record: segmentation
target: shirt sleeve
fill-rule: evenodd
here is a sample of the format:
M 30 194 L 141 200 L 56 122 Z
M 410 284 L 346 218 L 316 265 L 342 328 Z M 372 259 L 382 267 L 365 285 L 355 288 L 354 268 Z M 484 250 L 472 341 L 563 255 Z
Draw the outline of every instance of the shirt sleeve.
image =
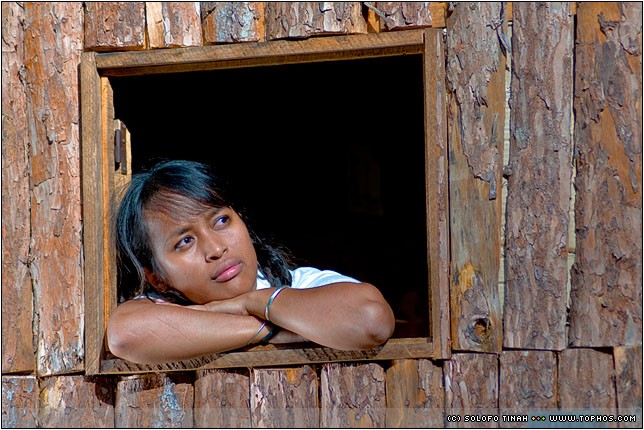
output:
M 301 267 L 291 271 L 292 277 L 292 288 L 301 289 L 305 289 L 318 287 L 334 283 L 343 282 L 359 283 L 359 281 L 355 279 L 330 270 L 322 270 L 311 267 Z

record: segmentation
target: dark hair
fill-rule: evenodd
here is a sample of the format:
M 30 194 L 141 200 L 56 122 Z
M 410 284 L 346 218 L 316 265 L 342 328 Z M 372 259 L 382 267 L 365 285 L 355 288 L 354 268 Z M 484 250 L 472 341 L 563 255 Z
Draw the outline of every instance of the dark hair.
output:
M 115 220 L 115 240 L 120 273 L 123 280 L 129 274 L 135 274 L 138 279 L 138 286 L 131 282 L 120 282 L 119 295 L 121 300 L 129 299 L 143 292 L 154 292 L 152 288 L 146 285 L 144 268 L 148 268 L 157 274 L 164 275 L 157 263 L 152 251 L 150 238 L 144 219 L 144 209 L 160 208 L 165 211 L 175 209 L 197 213 L 207 207 L 229 207 L 235 210 L 245 223 L 256 251 L 259 268 L 271 285 L 277 287 L 290 285 L 291 279 L 289 271 L 291 260 L 285 249 L 274 245 L 259 237 L 248 224 L 245 215 L 234 207 L 231 201 L 224 196 L 225 188 L 223 181 L 217 177 L 208 165 L 192 161 L 173 160 L 158 163 L 148 171 L 134 175 L 121 201 Z M 179 291 L 169 289 L 165 294 L 158 292 L 170 301 L 190 303 Z M 182 199 L 176 199 L 177 195 L 187 198 L 195 205 L 188 204 Z

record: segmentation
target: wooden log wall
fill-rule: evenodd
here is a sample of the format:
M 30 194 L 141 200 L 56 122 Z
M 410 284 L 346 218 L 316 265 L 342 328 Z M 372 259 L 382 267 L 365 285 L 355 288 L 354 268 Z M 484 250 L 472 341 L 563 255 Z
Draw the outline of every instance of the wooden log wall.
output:
M 536 424 L 503 422 L 500 414 L 547 414 L 568 411 L 636 415 L 637 422 L 609 424 L 614 427 L 642 427 L 642 212 L 642 4 L 638 2 L 578 3 L 518 3 L 511 5 L 500 3 L 380 2 L 2 2 L 2 427 L 514 427 Z M 405 30 L 420 27 L 445 28 L 447 123 L 444 131 L 449 147 L 450 307 L 440 312 L 451 313 L 451 359 L 426 359 L 127 375 L 85 376 L 80 152 L 78 75 L 81 52 L 139 50 L 240 43 Z M 509 164 L 504 168 L 505 68 L 511 68 Z M 505 236 L 505 291 L 497 290 L 502 232 Z M 508 179 L 507 220 L 501 217 L 501 173 Z M 496 416 L 498 421 L 464 422 L 464 416 L 479 417 Z M 566 267 L 567 253 L 576 253 L 571 275 Z M 568 215 L 574 202 L 574 219 Z

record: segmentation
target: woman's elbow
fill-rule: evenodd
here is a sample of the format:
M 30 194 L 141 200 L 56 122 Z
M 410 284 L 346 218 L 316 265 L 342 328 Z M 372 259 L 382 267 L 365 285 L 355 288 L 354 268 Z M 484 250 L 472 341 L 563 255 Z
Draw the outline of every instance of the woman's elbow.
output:
M 364 326 L 366 343 L 365 347 L 375 347 L 384 343 L 392 336 L 395 326 L 395 320 L 393 312 L 390 307 L 386 302 L 378 301 L 372 301 L 364 307 Z
M 119 321 L 114 321 L 110 320 L 106 333 L 108 350 L 117 357 L 131 361 L 137 361 L 137 357 L 133 354 L 136 349 L 137 345 L 140 345 L 141 341 L 134 333 L 134 331 L 125 324 L 124 324 Z

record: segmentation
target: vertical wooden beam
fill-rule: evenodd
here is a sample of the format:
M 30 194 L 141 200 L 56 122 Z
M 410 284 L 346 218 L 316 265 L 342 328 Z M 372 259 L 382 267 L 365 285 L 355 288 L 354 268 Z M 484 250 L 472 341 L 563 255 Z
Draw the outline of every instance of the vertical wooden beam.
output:
M 445 394 L 445 413 L 451 415 L 458 415 L 462 418 L 460 422 L 446 422 L 445 425 L 449 427 L 478 428 L 484 427 L 489 428 L 498 427 L 498 423 L 493 420 L 478 422 L 464 422 L 463 415 L 474 415 L 482 417 L 497 416 L 498 410 L 498 356 L 494 354 L 464 353 L 452 354 L 452 359 L 444 362 Z
M 101 355 L 103 348 L 103 332 L 106 321 L 104 311 L 105 307 L 104 284 L 107 275 L 104 260 L 105 233 L 103 224 L 104 194 L 104 179 L 102 175 L 104 164 L 102 125 L 102 100 L 101 81 L 96 68 L 95 59 L 96 53 L 87 52 L 82 55 L 80 84 L 83 96 L 81 100 L 82 130 L 82 155 L 83 217 L 84 222 L 83 235 L 85 282 L 85 371 L 89 374 L 99 373 Z
M 85 17 L 84 24 L 85 34 L 84 47 L 86 51 L 106 51 L 139 50 L 146 49 L 146 29 L 145 2 L 85 2 Z
M 194 385 L 195 394 L 194 409 L 194 423 L 196 428 L 250 428 L 251 424 L 249 404 L 250 388 L 250 379 L 247 371 L 223 370 L 199 370 Z
M 502 339 L 501 313 L 498 289 L 498 275 L 500 262 L 501 210 L 501 182 L 505 89 L 505 60 L 500 41 L 504 23 L 502 2 L 468 2 L 456 4 L 454 11 L 447 19 L 447 43 L 448 53 L 446 73 L 449 93 L 448 119 L 449 135 L 450 242 L 451 246 L 451 291 L 452 349 L 493 352 L 500 352 Z
M 386 419 L 385 373 L 382 367 L 377 363 L 358 364 L 330 363 L 323 366 L 321 380 L 321 427 L 350 428 L 378 428 L 385 427 Z
M 39 427 L 50 428 L 109 428 L 115 426 L 114 403 L 114 380 L 110 377 L 85 377 L 81 375 L 63 375 L 43 378 L 41 384 L 39 415 Z
M 451 353 L 450 326 L 449 277 L 449 219 L 447 113 L 446 109 L 447 97 L 445 85 L 445 60 L 442 30 L 431 29 L 425 31 L 424 72 L 425 100 L 425 146 L 427 226 L 430 310 L 431 332 L 435 359 L 449 358 Z
M 524 416 L 531 413 L 538 414 L 541 410 L 550 412 L 557 409 L 557 362 L 555 353 L 548 351 L 503 351 L 500 357 L 499 370 L 500 374 L 499 383 L 499 414 L 504 415 Z M 507 422 L 499 421 L 500 427 L 510 428 L 529 427 L 532 421 L 524 422 Z
M 642 210 L 642 4 L 635 2 L 581 2 L 577 9 L 577 30 L 574 108 L 576 113 L 575 136 L 577 173 L 575 182 L 576 256 L 571 278 L 570 343 L 576 346 L 599 346 L 642 345 Z
M 201 8 L 199 2 L 145 2 L 146 18 L 146 23 L 150 48 L 163 48 L 197 46 L 202 46 Z
M 367 33 L 367 24 L 362 12 L 362 2 L 266 2 L 266 40 L 289 38 L 305 38 L 313 35 L 332 34 L 360 34 Z
M 2 157 L 2 203 L 1 208 L 2 242 L 2 369 L 4 373 L 17 372 L 31 372 L 36 368 L 33 350 L 33 298 L 32 283 L 29 269 L 31 232 L 29 171 L 30 170 L 26 88 L 23 80 L 24 48 L 24 8 L 18 2 L 2 2 L 2 9 Z
M 82 3 L 64 2 L 25 3 L 25 80 L 28 84 L 27 111 L 30 147 L 32 201 L 31 205 L 32 247 L 30 267 L 34 290 L 35 329 L 37 338 L 37 366 L 39 375 L 48 375 L 82 370 L 84 353 L 83 336 L 83 268 L 81 211 L 78 68 L 83 47 Z
M 504 347 L 563 350 L 566 346 L 567 290 L 567 249 L 572 171 L 572 84 L 573 20 L 569 3 L 550 2 L 546 3 L 525 2 L 515 4 L 513 11 L 510 143 L 506 233 L 506 263 L 507 287 L 504 302 Z
M 614 381 L 615 374 L 612 355 L 598 350 L 583 348 L 564 349 L 559 355 L 558 372 L 558 387 L 560 402 L 559 407 L 564 411 L 571 411 L 589 414 L 607 414 L 614 415 L 616 411 L 616 391 Z
M 434 13 L 441 10 L 439 3 L 438 8 L 431 6 L 438 4 L 435 2 L 377 2 L 376 7 L 383 15 L 380 20 L 381 30 L 398 30 L 408 28 L 431 27 L 434 23 Z
M 39 395 L 38 382 L 35 376 L 2 376 L 2 421 L 1 419 L 2 428 L 34 428 L 38 427 L 38 397 Z
M 118 382 L 115 403 L 116 416 L 115 421 L 115 428 L 193 428 L 193 417 L 194 391 L 191 374 L 175 373 L 166 374 L 161 373 L 124 377 Z
M 391 367 L 386 370 L 386 393 L 387 403 L 386 428 L 425 428 L 430 427 L 439 428 L 444 426 L 444 393 L 442 368 L 429 360 L 394 360 Z
M 316 373 L 312 367 L 307 365 L 300 368 L 278 369 L 253 369 L 252 374 L 250 406 L 251 410 L 252 428 L 302 428 L 319 427 L 319 421 L 318 379 Z
M 642 368 L 643 370 L 642 345 L 635 347 L 617 347 L 613 349 L 613 353 L 615 366 L 615 379 L 617 395 L 617 413 L 621 415 L 636 415 L 636 422 L 621 423 L 619 427 L 626 428 L 641 428 L 643 416 L 642 412 L 643 398 Z
M 265 27 L 264 2 L 222 2 L 200 2 L 204 45 L 209 44 L 224 43 L 247 42 L 257 42 L 265 40 Z

